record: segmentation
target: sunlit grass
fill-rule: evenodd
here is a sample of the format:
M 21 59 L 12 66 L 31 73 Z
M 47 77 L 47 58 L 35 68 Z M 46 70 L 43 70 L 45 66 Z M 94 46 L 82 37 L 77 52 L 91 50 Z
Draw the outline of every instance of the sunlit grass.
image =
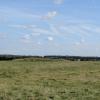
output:
M 74 62 L 62 60 L 52 60 L 54 61 L 46 60 L 30 60 L 18 60 L 14 61 L 4 61 L 0 62 L 0 100 L 100 100 L 100 62 L 77 62 L 79 61 Z

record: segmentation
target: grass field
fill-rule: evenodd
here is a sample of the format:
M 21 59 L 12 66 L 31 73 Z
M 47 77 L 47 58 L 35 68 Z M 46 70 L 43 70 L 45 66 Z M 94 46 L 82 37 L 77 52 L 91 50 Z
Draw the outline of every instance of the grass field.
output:
M 32 61 L 17 60 L 13 61 L 1 61 L 0 64 L 0 100 L 100 100 L 100 62 L 77 62 L 79 61 L 74 62 L 61 60 L 47 61 Z

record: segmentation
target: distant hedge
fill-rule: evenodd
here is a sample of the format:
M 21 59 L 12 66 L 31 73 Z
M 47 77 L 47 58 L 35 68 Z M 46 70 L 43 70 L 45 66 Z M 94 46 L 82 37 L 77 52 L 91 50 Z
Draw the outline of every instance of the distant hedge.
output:
M 11 60 L 18 59 L 29 60 L 27 59 L 32 60 L 30 61 L 35 60 L 33 61 L 37 60 L 40 61 L 38 60 L 42 61 L 40 60 L 44 61 L 42 60 L 56 59 L 60 59 L 61 61 L 61 59 L 73 61 L 100 61 L 100 57 L 89 57 L 75 56 L 60 56 L 58 55 L 59 56 L 55 55 L 51 56 L 53 55 L 49 56 L 32 56 L 18 55 L 0 55 L 0 61 L 5 60 Z M 31 59 L 29 59 L 29 58 L 30 58 Z

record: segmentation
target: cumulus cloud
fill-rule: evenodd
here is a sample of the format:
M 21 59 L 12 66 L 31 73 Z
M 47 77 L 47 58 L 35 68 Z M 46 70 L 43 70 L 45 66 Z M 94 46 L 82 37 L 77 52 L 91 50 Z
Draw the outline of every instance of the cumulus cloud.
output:
M 65 1 L 63 0 L 54 0 L 54 3 L 57 4 L 61 4 Z
M 42 19 L 47 20 L 54 18 L 57 14 L 57 12 L 55 11 L 51 11 L 53 12 L 48 12 L 46 15 L 42 16 Z

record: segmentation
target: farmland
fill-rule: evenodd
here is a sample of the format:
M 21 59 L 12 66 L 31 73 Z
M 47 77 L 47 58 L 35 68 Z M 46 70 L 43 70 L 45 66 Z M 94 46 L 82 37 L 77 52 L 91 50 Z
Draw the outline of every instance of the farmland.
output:
M 89 61 L 82 61 L 84 62 L 79 61 L 75 61 L 59 60 L 14 60 L 10 61 L 1 61 L 0 64 L 0 100 L 100 100 L 100 64 L 99 60 L 98 62 L 94 61 L 95 62 Z

